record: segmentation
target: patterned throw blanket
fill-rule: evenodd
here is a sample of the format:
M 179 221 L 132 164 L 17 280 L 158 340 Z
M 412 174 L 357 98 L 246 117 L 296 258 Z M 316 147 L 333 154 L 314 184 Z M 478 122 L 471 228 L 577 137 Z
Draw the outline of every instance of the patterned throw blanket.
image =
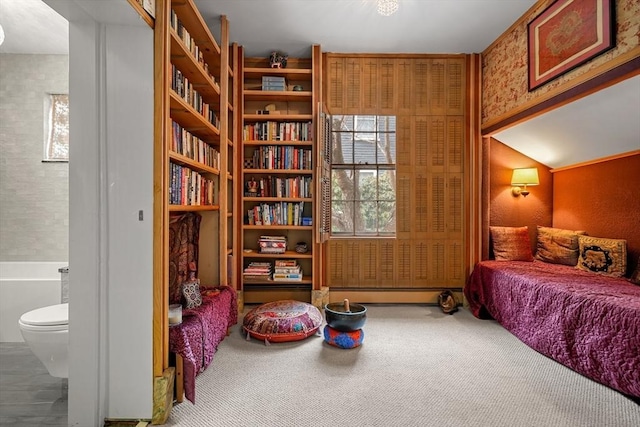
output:
M 228 328 L 237 323 L 238 316 L 237 307 L 237 294 L 231 287 L 220 287 L 219 292 L 203 289 L 203 302 L 201 306 L 183 311 L 183 323 L 169 328 L 169 348 L 171 352 L 181 355 L 183 359 L 185 397 L 195 405 L 195 377 L 209 366 L 220 342 L 226 337 Z
M 472 313 L 479 318 L 493 318 L 531 348 L 596 381 L 631 396 L 640 397 L 640 286 L 635 285 L 622 278 L 614 278 L 580 270 L 573 267 L 542 262 L 502 261 L 483 261 L 476 266 L 464 291 Z

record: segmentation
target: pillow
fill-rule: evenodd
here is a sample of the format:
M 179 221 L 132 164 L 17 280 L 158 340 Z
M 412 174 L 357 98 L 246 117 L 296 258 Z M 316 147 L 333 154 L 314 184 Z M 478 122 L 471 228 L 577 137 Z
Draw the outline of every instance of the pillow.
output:
M 202 304 L 202 296 L 200 290 L 199 284 L 199 280 L 193 280 L 182 284 L 182 293 L 185 303 L 185 308 L 190 309 L 198 307 Z
M 508 227 L 490 226 L 490 233 L 493 244 L 494 259 L 507 261 L 508 260 L 533 261 L 530 242 L 529 234 L 527 226 L 519 227 Z
M 578 236 L 586 234 L 584 231 L 575 231 L 549 227 L 537 226 L 537 245 L 535 258 L 541 261 L 549 263 L 576 266 L 578 259 Z
M 620 239 L 613 239 L 584 236 L 579 236 L 579 256 L 576 268 L 614 277 L 622 277 L 626 272 L 626 263 L 627 257 L 626 240 Z
M 243 322 L 243 328 L 247 333 L 247 341 L 252 337 L 262 340 L 267 344 L 271 342 L 282 342 L 302 340 L 317 332 L 323 321 L 322 314 L 318 308 L 308 303 L 292 300 L 281 300 L 263 304 L 250 310 L 245 316 Z

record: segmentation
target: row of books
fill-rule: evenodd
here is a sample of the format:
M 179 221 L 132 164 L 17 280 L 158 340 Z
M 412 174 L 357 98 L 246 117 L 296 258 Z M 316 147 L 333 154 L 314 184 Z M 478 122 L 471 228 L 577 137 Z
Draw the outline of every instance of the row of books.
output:
M 203 53 L 193 37 L 189 33 L 184 26 L 173 9 L 171 10 L 170 23 L 171 27 L 182 41 L 185 46 L 213 81 L 217 84 L 215 81 L 215 77 L 210 73 L 208 65 L 204 59 Z
M 266 281 L 271 280 L 275 282 L 297 282 L 302 281 L 303 275 L 302 269 L 295 260 L 275 260 L 273 269 L 270 262 L 251 262 L 243 271 L 243 277 L 244 281 Z
M 304 202 L 281 202 L 272 204 L 263 203 L 255 206 L 247 211 L 247 221 L 248 225 L 280 225 L 299 226 L 303 225 L 302 218 L 303 208 Z
M 219 169 L 220 165 L 220 154 L 218 150 L 203 141 L 182 127 L 177 123 L 172 121 L 172 132 L 171 145 L 170 149 L 175 152 L 203 164 Z
M 179 69 L 172 64 L 172 74 L 171 87 L 177 95 L 190 105 L 197 111 L 207 120 L 216 127 L 219 128 L 220 124 L 219 118 L 209 104 L 205 102 L 201 94 L 195 90 L 194 86 L 183 74 Z
M 268 176 L 269 177 L 256 179 L 252 178 L 247 184 L 247 192 L 244 194 L 249 197 L 265 197 L 310 198 L 312 195 L 312 180 L 310 176 L 299 176 L 287 178 Z
M 262 76 L 262 91 L 285 91 L 287 86 L 286 81 L 284 77 L 276 76 Z
M 293 282 L 302 281 L 303 276 L 303 272 L 301 267 L 300 267 L 295 259 L 291 259 L 287 260 L 274 260 L 274 268 L 272 276 L 274 282 Z
M 308 149 L 299 148 L 292 146 L 282 146 L 267 145 L 258 147 L 253 153 L 253 166 L 257 169 L 283 169 L 308 170 L 312 170 L 312 150 Z
M 243 273 L 243 279 L 246 281 L 256 280 L 259 281 L 270 280 L 272 272 L 270 262 L 251 262 L 248 266 L 244 268 Z
M 312 141 L 312 122 L 285 122 L 267 121 L 265 122 L 259 122 L 248 124 L 243 127 L 243 139 L 247 141 Z
M 197 172 L 177 164 L 170 163 L 169 186 L 169 203 L 173 205 L 190 205 L 197 206 L 214 204 L 215 182 L 202 176 Z

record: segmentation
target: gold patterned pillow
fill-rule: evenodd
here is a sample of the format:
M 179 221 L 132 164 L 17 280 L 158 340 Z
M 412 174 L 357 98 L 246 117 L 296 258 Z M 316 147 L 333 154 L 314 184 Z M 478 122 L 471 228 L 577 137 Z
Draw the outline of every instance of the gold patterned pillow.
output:
M 613 239 L 584 236 L 579 236 L 579 257 L 576 267 L 580 269 L 614 277 L 621 277 L 625 275 L 627 259 L 626 240 L 620 239 Z
M 537 245 L 535 259 L 549 263 L 576 266 L 578 259 L 578 236 L 586 234 L 584 231 L 575 231 L 549 227 L 537 226 Z
M 493 252 L 496 260 L 508 260 L 533 261 L 530 242 L 529 234 L 527 226 L 519 227 L 508 227 L 490 226 L 490 233 L 493 245 Z

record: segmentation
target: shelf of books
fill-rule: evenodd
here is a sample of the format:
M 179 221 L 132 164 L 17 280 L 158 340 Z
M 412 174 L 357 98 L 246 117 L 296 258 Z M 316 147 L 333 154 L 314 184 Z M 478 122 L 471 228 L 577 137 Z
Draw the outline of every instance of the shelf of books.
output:
M 239 205 L 242 210 L 243 222 L 240 228 L 240 241 L 243 247 L 238 270 L 245 302 L 268 302 L 297 291 L 296 298 L 310 300 L 317 278 L 316 272 L 320 267 L 318 256 L 320 252 L 314 244 L 315 186 L 314 164 L 315 154 L 315 103 L 320 92 L 315 80 L 320 56 L 319 46 L 313 46 L 311 58 L 289 58 L 285 67 L 271 69 L 269 58 L 241 58 L 241 71 L 242 117 L 239 128 L 242 144 L 239 154 L 243 156 L 241 166 L 242 197 Z

